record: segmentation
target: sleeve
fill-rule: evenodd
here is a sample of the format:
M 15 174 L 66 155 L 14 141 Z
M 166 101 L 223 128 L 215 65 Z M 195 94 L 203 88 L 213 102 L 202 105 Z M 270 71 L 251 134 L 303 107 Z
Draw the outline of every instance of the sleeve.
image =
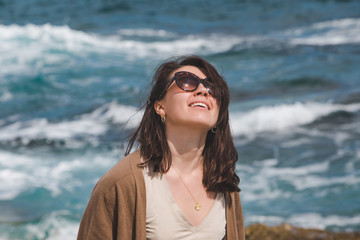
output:
M 81 221 L 77 239 L 80 240 L 90 240 L 111 239 L 115 240 L 124 239 L 132 239 L 136 234 L 135 215 L 136 217 L 136 196 L 133 175 L 129 175 L 120 179 L 115 182 L 111 179 L 100 180 L 98 184 L 95 187 Z
M 236 211 L 236 219 L 237 227 L 239 235 L 239 239 L 244 240 L 245 240 L 245 232 L 244 225 L 243 214 L 241 202 L 240 197 L 240 193 L 235 193 Z
M 141 169 L 136 168 L 140 158 L 138 151 L 136 153 L 129 155 L 120 161 L 101 178 L 94 188 L 87 206 L 81 220 L 77 238 L 79 240 L 99 240 L 104 239 L 108 240 L 133 239 L 145 239 L 146 231 L 146 218 L 145 185 Z
M 116 198 L 116 194 L 113 194 L 114 190 L 112 189 L 105 193 L 100 189 L 96 186 L 93 191 L 90 198 L 89 202 L 86 208 L 81 221 L 77 238 L 78 240 L 107 239 L 116 239 L 117 231 L 117 220 L 116 215 L 118 206 Z
M 226 235 L 226 239 L 229 240 L 245 240 L 245 233 L 244 226 L 243 215 L 239 192 L 232 192 L 227 195 L 228 202 L 227 203 L 227 218 Z

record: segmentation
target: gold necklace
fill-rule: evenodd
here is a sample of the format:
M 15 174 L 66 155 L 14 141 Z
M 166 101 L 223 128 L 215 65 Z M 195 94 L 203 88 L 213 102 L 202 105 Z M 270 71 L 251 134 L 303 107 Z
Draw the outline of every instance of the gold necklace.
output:
M 199 204 L 199 200 L 196 200 L 195 198 L 185 183 L 183 179 L 175 167 L 173 166 L 174 169 L 177 174 L 187 190 L 188 191 L 195 202 L 196 203 L 195 208 L 196 211 L 200 211 L 201 205 Z M 199 195 L 198 199 L 200 199 L 200 192 Z

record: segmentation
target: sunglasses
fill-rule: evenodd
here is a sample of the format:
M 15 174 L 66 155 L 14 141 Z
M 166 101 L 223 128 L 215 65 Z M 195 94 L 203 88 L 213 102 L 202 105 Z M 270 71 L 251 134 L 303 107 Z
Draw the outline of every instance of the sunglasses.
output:
M 178 87 L 183 90 L 188 92 L 192 92 L 195 91 L 199 86 L 201 82 L 203 85 L 207 90 L 210 95 L 214 97 L 215 90 L 215 86 L 210 82 L 209 82 L 207 78 L 203 79 L 201 79 L 193 73 L 184 71 L 179 71 L 181 72 L 176 72 L 174 76 L 170 81 L 169 85 L 167 86 L 171 86 L 172 82 L 175 81 Z

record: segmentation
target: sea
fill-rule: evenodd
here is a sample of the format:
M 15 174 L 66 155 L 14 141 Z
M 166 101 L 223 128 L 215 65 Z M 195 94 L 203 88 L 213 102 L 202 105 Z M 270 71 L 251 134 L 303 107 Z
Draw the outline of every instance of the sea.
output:
M 239 176 L 245 225 L 261 223 L 273 226 L 285 223 L 299 227 L 352 232 L 360 232 L 360 1 L 350 0 L 223 0 L 184 0 L 178 1 L 146 0 L 0 0 L 0 239 L 75 239 L 81 218 L 95 184 L 101 176 L 123 157 L 129 134 L 134 131 L 142 116 L 142 109 L 151 88 L 150 83 L 156 67 L 170 57 L 190 54 L 199 55 L 213 64 L 226 79 L 231 93 L 230 114 L 231 129 L 239 156 L 236 169 Z

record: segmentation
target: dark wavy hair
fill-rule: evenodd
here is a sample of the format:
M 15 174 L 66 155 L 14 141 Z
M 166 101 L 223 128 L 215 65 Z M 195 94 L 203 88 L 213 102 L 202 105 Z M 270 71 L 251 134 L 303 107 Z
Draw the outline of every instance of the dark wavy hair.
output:
M 217 192 L 230 192 L 241 191 L 238 187 L 240 180 L 235 171 L 235 167 L 238 156 L 231 134 L 229 123 L 229 115 L 228 108 L 230 99 L 228 87 L 225 81 L 211 64 L 205 60 L 197 56 L 181 56 L 183 57 L 173 58 L 159 65 L 152 80 L 152 89 L 149 97 L 145 105 L 145 109 L 143 117 L 138 127 L 130 139 L 125 154 L 128 155 L 137 139 L 141 155 L 145 161 L 140 165 L 143 167 L 150 163 L 154 166 L 154 172 L 161 173 L 166 173 L 170 168 L 172 163 L 172 159 L 165 132 L 165 127 L 161 120 L 160 116 L 155 111 L 154 106 L 155 102 L 163 98 L 170 81 L 170 74 L 180 67 L 188 65 L 197 67 L 215 86 L 215 97 L 220 107 L 218 119 L 216 125 L 216 132 L 208 131 L 205 144 L 203 151 L 203 184 L 208 191 Z

